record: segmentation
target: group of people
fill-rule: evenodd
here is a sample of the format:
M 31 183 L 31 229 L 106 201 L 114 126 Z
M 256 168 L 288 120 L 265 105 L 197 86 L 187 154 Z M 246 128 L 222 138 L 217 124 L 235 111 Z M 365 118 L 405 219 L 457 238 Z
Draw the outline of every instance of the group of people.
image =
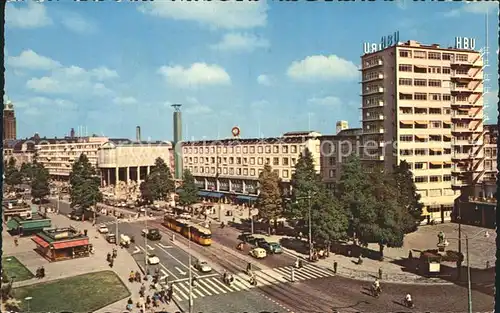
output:
M 115 248 L 113 248 L 112 253 L 108 253 L 106 259 L 109 264 L 110 267 L 112 268 L 114 264 L 114 259 L 116 259 L 117 255 L 117 249 Z
M 41 279 L 45 277 L 45 268 L 42 266 L 41 266 L 37 268 L 36 273 L 36 278 Z
M 225 270 L 223 274 L 223 279 L 224 283 L 229 284 L 227 285 L 231 284 L 234 280 L 234 278 L 232 274 L 228 274 Z
M 372 286 L 372 291 L 377 297 L 382 291 L 379 279 L 377 277 L 374 282 Z M 404 305 L 410 308 L 413 308 L 414 306 L 413 299 L 412 301 L 412 297 L 409 293 L 405 295 L 404 301 Z

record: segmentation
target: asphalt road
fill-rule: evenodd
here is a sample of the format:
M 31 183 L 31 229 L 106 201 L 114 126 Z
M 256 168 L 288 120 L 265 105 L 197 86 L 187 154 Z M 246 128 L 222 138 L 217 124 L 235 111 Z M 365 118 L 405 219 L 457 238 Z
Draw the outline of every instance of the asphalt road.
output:
M 223 229 L 219 227 L 212 227 L 212 240 L 231 249 L 242 255 L 249 255 L 250 250 L 254 248 L 253 246 L 249 245 L 245 245 L 243 251 L 237 250 L 236 247 L 240 241 L 237 237 L 242 233 L 237 230 L 231 227 L 224 227 Z M 290 266 L 295 263 L 296 259 L 285 253 L 280 254 L 268 254 L 267 258 L 256 260 L 256 261 L 268 267 L 272 268 Z

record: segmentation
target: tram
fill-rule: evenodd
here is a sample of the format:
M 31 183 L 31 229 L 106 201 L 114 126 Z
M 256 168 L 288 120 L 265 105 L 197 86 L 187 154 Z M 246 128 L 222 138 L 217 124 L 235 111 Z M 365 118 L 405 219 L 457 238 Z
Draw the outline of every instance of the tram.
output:
M 182 219 L 176 219 L 175 216 L 169 215 L 165 215 L 163 225 L 176 232 L 181 234 L 185 237 L 203 246 L 210 246 L 212 241 L 211 237 L 211 233 L 210 229 L 204 227 L 196 224 L 190 221 Z

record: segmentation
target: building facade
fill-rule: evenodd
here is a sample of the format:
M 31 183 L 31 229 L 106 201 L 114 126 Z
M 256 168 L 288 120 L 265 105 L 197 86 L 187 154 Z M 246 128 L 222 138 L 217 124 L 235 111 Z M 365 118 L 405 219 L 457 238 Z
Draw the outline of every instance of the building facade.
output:
M 172 143 L 168 142 L 137 142 L 113 140 L 109 140 L 98 148 L 97 157 L 97 166 L 101 176 L 101 181 L 103 186 L 116 185 L 118 180 L 128 183 L 131 181 L 138 183 L 144 180 L 154 166 L 157 158 L 161 158 L 173 169 Z
M 86 137 L 68 137 L 58 139 L 51 139 L 41 138 L 39 142 L 36 143 L 36 151 L 38 155 L 38 160 L 48 170 L 51 177 L 56 180 L 68 180 L 74 163 L 78 159 L 81 154 L 85 154 L 92 166 L 96 167 L 98 157 L 97 152 L 100 147 L 109 140 L 107 137 L 100 137 L 96 136 Z
M 11 101 L 8 100 L 4 102 L 3 115 L 3 140 L 15 140 L 17 135 L 16 131 L 16 119 L 15 115 L 14 106 Z
M 484 173 L 482 178 L 483 182 L 492 183 L 496 182 L 498 172 L 497 167 L 497 151 L 498 129 L 498 125 L 494 124 L 490 125 L 484 125 L 485 134 L 484 135 L 484 164 L 483 169 Z
M 381 50 L 366 54 L 361 57 L 362 89 L 362 116 L 363 140 L 365 149 L 371 149 L 373 153 L 362 155 L 363 162 L 368 166 L 382 165 L 388 171 L 405 159 L 411 166 L 418 191 L 426 208 L 426 213 L 433 219 L 449 220 L 454 200 L 460 193 L 460 189 L 469 184 L 479 182 L 483 173 L 483 76 L 484 66 L 481 52 L 476 51 L 448 48 L 442 48 L 438 45 L 424 45 L 411 40 Z
M 312 154 L 317 172 L 320 172 L 320 134 L 316 132 L 286 132 L 282 137 L 254 139 L 230 139 L 182 142 L 184 168 L 189 169 L 195 178 L 196 185 L 202 190 L 223 194 L 245 195 L 254 197 L 258 195 L 258 180 L 265 164 L 269 164 L 282 180 L 284 192 L 290 191 L 290 181 L 294 171 L 294 167 L 302 151 L 307 147 Z

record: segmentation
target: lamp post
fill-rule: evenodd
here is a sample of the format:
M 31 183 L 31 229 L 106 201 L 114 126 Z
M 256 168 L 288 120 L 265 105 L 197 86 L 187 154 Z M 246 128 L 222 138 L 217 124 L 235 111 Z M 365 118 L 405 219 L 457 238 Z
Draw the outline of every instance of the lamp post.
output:
M 193 285 L 192 276 L 192 265 L 191 246 L 191 226 L 188 226 L 188 235 L 189 233 L 188 240 L 188 254 L 189 278 L 189 283 L 190 281 L 189 288 L 189 313 L 193 313 L 193 302 L 192 289 Z
M 296 200 L 300 200 L 307 199 L 308 201 L 308 233 L 309 251 L 309 259 L 311 259 L 312 255 L 313 247 L 312 236 L 311 217 L 311 199 L 313 195 L 314 194 L 310 191 L 308 191 L 308 195 L 305 197 L 298 197 L 294 199 Z
M 23 299 L 26 300 L 27 304 L 27 312 L 30 312 L 30 301 L 34 298 L 32 297 L 27 297 Z
M 145 218 L 145 231 L 144 235 L 145 245 L 144 249 L 145 253 L 145 274 L 147 274 L 148 262 L 148 248 L 147 239 L 148 233 L 147 222 L 147 218 Z M 148 209 L 147 205 L 144 209 L 145 209 L 145 216 L 147 216 L 147 207 Z

